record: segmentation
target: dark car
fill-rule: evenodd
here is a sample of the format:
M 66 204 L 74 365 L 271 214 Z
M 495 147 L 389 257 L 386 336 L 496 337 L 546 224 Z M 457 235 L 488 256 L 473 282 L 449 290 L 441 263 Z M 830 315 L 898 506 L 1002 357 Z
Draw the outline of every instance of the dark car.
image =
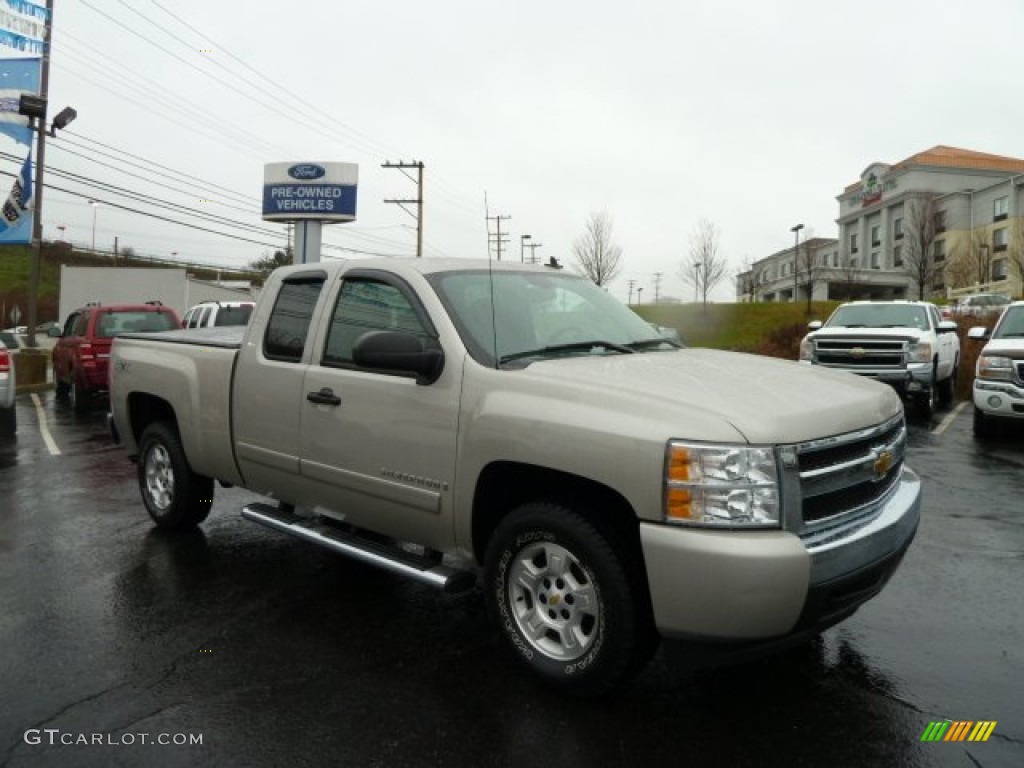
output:
M 16 341 L 13 336 L 4 332 L 0 334 L 0 436 L 9 436 L 14 434 L 16 430 L 15 391 L 14 350 L 17 349 Z M 10 342 L 10 348 L 4 341 Z
M 108 362 L 113 339 L 123 333 L 156 332 L 181 328 L 181 320 L 176 311 L 157 302 L 147 302 L 138 304 L 88 305 L 71 313 L 65 323 L 62 331 L 50 332 L 58 338 L 53 351 L 53 369 L 57 395 L 69 398 L 74 410 L 83 411 L 88 408 L 94 396 L 106 393 L 108 385 Z

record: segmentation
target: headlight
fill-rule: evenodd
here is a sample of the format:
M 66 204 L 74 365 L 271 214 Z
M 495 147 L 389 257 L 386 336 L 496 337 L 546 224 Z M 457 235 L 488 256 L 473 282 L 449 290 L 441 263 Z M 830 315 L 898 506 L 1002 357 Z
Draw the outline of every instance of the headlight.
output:
M 805 336 L 800 344 L 799 361 L 811 361 L 812 357 L 813 343 L 809 336 Z
M 907 351 L 907 359 L 909 363 L 926 363 L 931 361 L 932 357 L 932 347 L 930 343 L 926 342 L 916 342 L 909 345 Z
M 671 441 L 666 450 L 664 511 L 666 522 L 717 527 L 776 528 L 780 525 L 778 474 L 774 451 L 767 447 L 691 444 Z
M 1013 360 L 1007 357 L 983 355 L 978 358 L 976 369 L 976 374 L 977 378 L 1004 380 L 1012 380 Z

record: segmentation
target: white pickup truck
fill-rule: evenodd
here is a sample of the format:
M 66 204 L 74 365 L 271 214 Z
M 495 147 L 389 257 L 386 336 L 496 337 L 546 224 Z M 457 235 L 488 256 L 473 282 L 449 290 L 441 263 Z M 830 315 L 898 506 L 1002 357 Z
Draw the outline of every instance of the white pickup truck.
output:
M 960 361 L 960 346 L 956 322 L 943 320 L 937 307 L 929 302 L 895 300 L 891 301 L 857 301 L 840 305 L 824 323 L 816 321 L 809 324 L 810 331 L 800 344 L 800 362 L 846 371 L 885 382 L 895 388 L 900 395 L 914 402 L 922 416 L 927 419 L 933 415 L 936 405 L 949 405 L 954 399 Z
M 210 512 L 215 482 L 247 488 L 268 498 L 243 508 L 242 517 L 450 591 L 481 583 L 494 623 L 520 661 L 546 682 L 584 696 L 607 691 L 644 665 L 663 636 L 737 653 L 804 639 L 841 620 L 882 589 L 912 540 L 920 515 L 921 482 L 904 463 L 907 441 L 902 406 L 891 388 L 867 380 L 774 359 L 677 345 L 587 279 L 555 269 L 479 261 L 418 259 L 346 261 L 281 268 L 271 275 L 247 327 L 119 336 L 111 355 L 111 428 L 136 462 L 142 499 L 155 524 L 172 530 L 194 527 Z

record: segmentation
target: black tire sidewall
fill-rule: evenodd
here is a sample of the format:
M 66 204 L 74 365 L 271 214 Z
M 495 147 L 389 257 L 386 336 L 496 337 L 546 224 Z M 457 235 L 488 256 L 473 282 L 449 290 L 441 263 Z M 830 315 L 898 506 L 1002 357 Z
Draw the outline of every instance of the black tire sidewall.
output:
M 191 528 L 202 522 L 207 516 L 212 503 L 213 485 L 211 480 L 195 474 L 189 466 L 179 437 L 173 428 L 163 422 L 150 425 L 144 430 L 139 442 L 137 474 L 140 493 L 148 513 L 157 526 L 171 530 L 179 530 Z M 151 502 L 146 479 L 146 464 L 153 449 L 162 446 L 167 453 L 173 474 L 174 488 L 171 503 L 166 509 L 159 509 Z
M 492 619 L 516 657 L 544 682 L 571 693 L 583 695 L 598 695 L 612 689 L 631 669 L 631 662 L 637 642 L 635 610 L 622 560 L 604 537 L 578 514 L 555 504 L 534 503 L 525 505 L 512 513 L 499 526 L 491 540 L 485 562 L 485 588 Z M 560 545 L 576 558 L 592 583 L 600 608 L 597 635 L 584 655 L 573 661 L 553 660 L 531 645 L 521 632 L 512 611 L 507 581 L 510 567 L 523 548 L 541 541 Z

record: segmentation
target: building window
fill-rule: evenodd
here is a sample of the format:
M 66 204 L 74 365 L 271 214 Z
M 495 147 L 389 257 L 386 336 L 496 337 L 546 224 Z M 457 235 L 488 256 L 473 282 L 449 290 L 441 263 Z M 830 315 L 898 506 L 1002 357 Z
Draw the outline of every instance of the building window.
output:
M 850 251 L 852 253 L 858 253 L 858 237 L 857 233 L 853 233 L 849 235 Z
M 994 261 L 992 265 L 992 280 L 995 281 L 1006 280 L 1008 275 L 1007 264 L 1007 259 L 1000 259 Z
M 902 249 L 902 245 L 896 245 L 893 250 L 893 262 L 895 267 L 899 267 L 903 265 Z
M 935 233 L 942 233 L 946 231 L 946 210 L 935 211 L 934 218 Z
M 933 258 L 936 263 L 942 262 L 946 259 L 945 240 L 936 240 L 933 244 Z
M 838 267 L 839 265 L 839 253 L 838 251 L 833 253 L 833 267 Z
M 871 228 L 871 243 L 872 247 L 877 247 L 881 244 L 880 237 L 880 226 L 876 225 Z
M 895 218 L 893 224 L 893 236 L 894 240 L 899 240 L 904 237 L 903 224 L 903 218 Z
M 879 254 L 878 252 L 871 252 L 871 269 L 880 269 Z
M 1007 228 L 1003 227 L 993 231 L 993 241 L 994 251 L 1004 251 L 1008 248 Z
M 994 200 L 993 209 L 993 221 L 1001 221 L 1006 219 L 1008 215 L 1008 196 L 1004 196 Z

